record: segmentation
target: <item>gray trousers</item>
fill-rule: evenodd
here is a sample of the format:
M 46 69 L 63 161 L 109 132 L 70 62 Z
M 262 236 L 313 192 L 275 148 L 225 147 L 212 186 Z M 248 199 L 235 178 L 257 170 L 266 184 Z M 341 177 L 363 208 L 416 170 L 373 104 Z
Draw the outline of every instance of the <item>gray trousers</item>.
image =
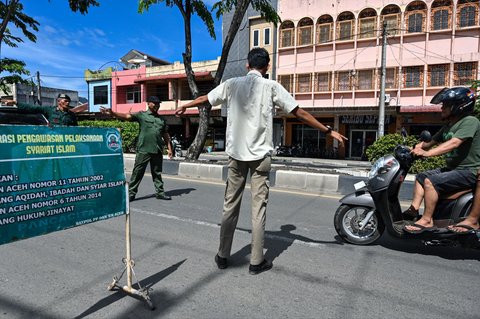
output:
M 240 161 L 230 158 L 228 164 L 228 176 L 226 186 L 223 211 L 223 215 L 220 233 L 220 243 L 218 255 L 224 258 L 230 257 L 234 233 L 237 223 L 240 210 L 241 202 L 245 186 L 248 172 L 250 171 L 251 190 L 252 198 L 251 216 L 252 224 L 251 257 L 250 264 L 257 265 L 261 263 L 264 259 L 263 249 L 264 245 L 264 236 L 266 217 L 266 210 L 269 193 L 269 173 L 271 169 L 271 157 L 268 156 L 263 159 L 254 161 Z

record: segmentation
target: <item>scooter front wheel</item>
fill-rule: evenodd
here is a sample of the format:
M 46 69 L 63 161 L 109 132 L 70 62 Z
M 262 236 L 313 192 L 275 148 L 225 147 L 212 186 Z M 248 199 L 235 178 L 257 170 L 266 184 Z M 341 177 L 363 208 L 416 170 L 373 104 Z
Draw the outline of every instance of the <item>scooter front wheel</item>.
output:
M 359 245 L 367 245 L 374 242 L 383 234 L 385 227 L 384 223 L 377 211 L 372 214 L 370 219 L 366 222 L 365 220 L 368 214 L 373 208 L 361 206 L 341 205 L 335 213 L 334 220 L 334 226 L 339 236 L 348 243 Z M 366 224 L 362 228 L 362 223 Z

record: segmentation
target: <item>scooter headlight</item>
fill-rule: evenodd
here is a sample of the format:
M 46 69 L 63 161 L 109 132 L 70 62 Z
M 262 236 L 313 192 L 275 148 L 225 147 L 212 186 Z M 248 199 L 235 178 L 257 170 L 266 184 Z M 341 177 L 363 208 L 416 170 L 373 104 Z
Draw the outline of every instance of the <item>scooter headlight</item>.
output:
M 384 174 L 390 170 L 394 165 L 398 163 L 398 161 L 393 158 L 388 159 L 388 161 L 385 157 L 381 157 L 374 163 L 369 173 L 369 174 L 368 178 L 371 179 L 377 176 L 378 175 Z

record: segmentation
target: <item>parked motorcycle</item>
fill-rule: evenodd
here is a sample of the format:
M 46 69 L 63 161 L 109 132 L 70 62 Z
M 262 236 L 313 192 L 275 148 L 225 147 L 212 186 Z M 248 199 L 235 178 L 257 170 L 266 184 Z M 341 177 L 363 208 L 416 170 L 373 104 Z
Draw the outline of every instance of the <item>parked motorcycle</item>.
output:
M 182 146 L 179 139 L 174 135 L 171 139 L 172 146 L 173 148 L 174 156 L 175 158 L 182 157 Z
M 420 239 L 427 245 L 458 246 L 480 248 L 480 231 L 472 231 L 467 234 L 457 234 L 448 231 L 446 227 L 459 222 L 470 213 L 473 200 L 473 191 L 465 191 L 454 194 L 446 198 L 440 198 L 434 212 L 435 225 L 438 229 L 434 232 L 426 232 L 414 235 L 404 231 L 404 225 L 412 222 L 403 220 L 402 211 L 398 197 L 401 186 L 411 166 L 417 158 L 412 155 L 408 146 L 398 145 L 395 149 L 393 155 L 389 155 L 379 158 L 373 165 L 369 173 L 367 183 L 361 181 L 355 185 L 355 192 L 340 199 L 341 204 L 335 212 L 334 225 L 339 236 L 348 243 L 359 245 L 368 245 L 378 240 L 386 229 L 391 236 L 407 239 Z M 420 134 L 420 141 L 431 141 L 431 134 L 425 131 Z M 401 130 L 405 141 L 406 131 Z

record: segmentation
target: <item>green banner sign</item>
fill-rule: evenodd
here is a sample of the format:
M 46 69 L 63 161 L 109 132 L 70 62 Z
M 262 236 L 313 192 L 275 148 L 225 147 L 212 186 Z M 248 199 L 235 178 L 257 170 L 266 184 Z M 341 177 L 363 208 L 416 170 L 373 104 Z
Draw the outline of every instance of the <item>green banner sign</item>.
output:
M 0 125 L 0 244 L 7 243 L 118 216 L 126 213 L 125 176 L 120 135 L 117 129 L 78 127 L 16 126 Z

